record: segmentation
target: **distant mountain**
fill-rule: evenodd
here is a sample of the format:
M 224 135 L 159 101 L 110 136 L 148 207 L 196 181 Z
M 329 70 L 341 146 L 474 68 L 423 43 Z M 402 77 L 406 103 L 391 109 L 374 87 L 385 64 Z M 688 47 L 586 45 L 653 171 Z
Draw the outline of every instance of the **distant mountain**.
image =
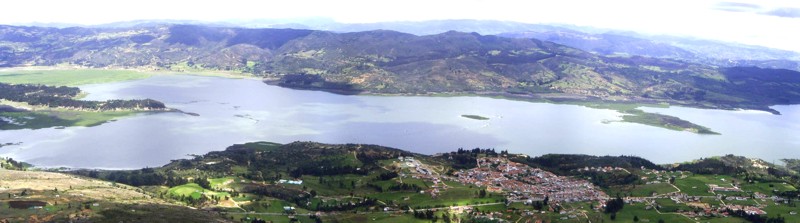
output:
M 328 30 L 339 32 L 356 32 L 376 30 L 391 30 L 418 35 L 429 35 L 438 34 L 450 31 L 469 32 L 474 32 L 486 35 L 492 35 L 510 32 L 531 31 L 544 31 L 567 30 L 558 26 L 539 24 L 533 24 L 505 21 L 481 20 L 434 20 L 432 21 L 406 22 L 357 23 L 355 24 L 343 24 Z M 323 27 L 313 27 L 319 29 Z
M 377 30 L 391 30 L 418 35 L 430 35 L 442 33 L 449 31 L 476 32 L 485 35 L 498 35 L 506 37 L 525 38 L 536 38 L 606 55 L 620 54 L 677 59 L 719 66 L 755 66 L 763 68 L 789 69 L 800 70 L 800 53 L 796 52 L 742 44 L 675 36 L 655 36 L 626 31 L 560 24 L 534 24 L 506 21 L 478 20 L 441 20 L 410 22 L 357 23 L 353 24 L 339 23 L 329 19 L 316 18 L 314 19 L 288 20 L 255 20 L 242 23 L 230 22 L 234 24 L 243 24 L 247 27 L 256 28 L 296 28 L 322 30 L 338 32 L 357 32 Z
M 764 47 L 686 37 L 645 35 L 627 31 L 561 24 L 534 24 L 506 21 L 482 20 L 441 20 L 367 23 L 339 23 L 329 18 L 310 18 L 236 20 L 217 22 L 210 22 L 179 20 L 160 20 L 150 21 L 146 20 L 112 23 L 94 27 L 111 28 L 147 27 L 167 24 L 180 24 L 201 25 L 221 27 L 306 29 L 339 32 L 360 32 L 378 30 L 391 30 L 418 35 L 432 35 L 451 31 L 474 32 L 484 35 L 497 35 L 516 38 L 534 38 L 553 42 L 604 55 L 639 56 L 666 58 L 723 67 L 742 66 L 753 66 L 764 68 L 800 70 L 800 53 Z
M 534 31 L 503 33 L 499 36 L 518 38 L 533 38 L 550 41 L 609 56 L 615 55 L 620 56 L 629 56 L 634 55 L 682 60 L 690 62 L 724 67 L 739 66 L 754 66 L 764 68 L 800 70 L 800 53 L 763 47 L 707 40 L 666 36 L 647 36 L 632 34 L 623 35 L 612 33 L 604 33 L 594 34 L 570 30 L 560 30 L 556 31 Z
M 696 55 L 694 53 L 672 45 L 645 39 L 609 33 L 593 34 L 570 30 L 561 30 L 557 31 L 533 31 L 509 33 L 503 33 L 498 36 L 513 38 L 532 38 L 559 43 L 584 50 L 604 55 L 621 55 L 630 56 L 634 55 L 663 58 L 690 59 L 695 59 Z
M 93 28 L 122 28 L 149 27 L 153 27 L 167 25 L 198 25 L 203 26 L 226 27 L 236 27 L 237 25 L 233 23 L 225 22 L 213 22 L 190 20 L 177 20 L 163 19 L 161 20 L 137 20 L 116 22 L 96 25 L 88 26 L 86 27 Z M 62 27 L 55 27 L 58 28 L 64 28 Z M 71 27 L 76 27 L 74 26 L 68 26 Z
M 800 103 L 800 73 L 794 71 L 740 67 L 720 68 L 676 60 L 634 56 L 626 57 L 600 55 L 547 41 L 481 35 L 476 33 L 450 32 L 434 35 L 420 36 L 392 31 L 375 31 L 344 33 L 289 29 L 253 29 L 187 25 L 164 25 L 153 27 L 109 28 L 53 28 L 0 26 L 0 66 L 53 65 L 64 63 L 92 67 L 186 70 L 225 70 L 252 74 L 268 78 L 270 83 L 287 87 L 324 90 L 342 93 L 409 94 L 461 94 L 466 93 L 552 100 L 600 100 L 656 103 L 661 102 L 711 108 L 747 108 L 767 110 L 770 105 Z

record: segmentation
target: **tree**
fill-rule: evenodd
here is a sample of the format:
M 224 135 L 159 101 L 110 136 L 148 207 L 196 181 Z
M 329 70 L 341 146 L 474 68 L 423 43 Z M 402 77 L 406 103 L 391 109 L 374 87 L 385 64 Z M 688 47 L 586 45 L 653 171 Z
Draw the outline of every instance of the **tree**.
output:
M 613 220 L 617 219 L 616 218 L 616 213 L 611 213 L 610 215 L 610 219 Z
M 614 213 L 622 209 L 624 205 L 624 201 L 618 194 L 616 198 L 614 199 L 609 200 L 606 204 L 606 207 L 605 212 L 608 213 Z
M 634 222 L 639 222 L 639 220 L 638 216 L 635 215 L 633 219 Z
M 542 210 L 543 206 L 545 206 L 541 203 L 543 202 L 538 201 L 534 201 L 533 203 L 532 201 L 532 206 L 533 206 L 535 210 L 540 210 L 538 211 Z
M 203 188 L 207 189 L 211 189 L 210 187 L 210 183 L 207 179 L 202 177 L 198 177 L 193 181 Z
M 479 193 L 479 198 L 483 198 L 486 197 L 486 193 L 487 194 L 485 189 L 481 189 Z
M 658 223 L 664 223 L 666 222 L 662 219 L 660 219 L 659 218 Z

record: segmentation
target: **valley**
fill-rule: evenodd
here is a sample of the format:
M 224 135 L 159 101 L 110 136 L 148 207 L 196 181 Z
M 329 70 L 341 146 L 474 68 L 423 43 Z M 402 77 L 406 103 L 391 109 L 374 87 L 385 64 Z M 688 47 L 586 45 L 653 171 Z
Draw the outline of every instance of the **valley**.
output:
M 407 22 L 344 23 L 312 20 L 299 23 L 268 24 L 263 20 L 220 22 L 172 20 L 137 21 L 68 27 L 0 25 L 0 223 L 21 222 L 253 222 L 657 222 L 770 223 L 799 222 L 800 154 L 800 53 L 776 41 L 758 46 L 715 40 L 569 25 L 468 19 Z M 775 17 L 792 17 L 751 4 L 723 2 L 714 5 L 720 13 L 747 13 Z M 786 49 L 766 48 L 774 43 Z

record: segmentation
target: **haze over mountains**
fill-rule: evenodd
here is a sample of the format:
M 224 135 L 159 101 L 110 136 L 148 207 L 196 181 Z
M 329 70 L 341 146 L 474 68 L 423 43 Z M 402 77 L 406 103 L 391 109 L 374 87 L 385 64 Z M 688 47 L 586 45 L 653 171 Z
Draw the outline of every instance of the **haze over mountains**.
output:
M 800 53 L 794 51 L 775 49 L 761 46 L 749 45 L 688 37 L 661 35 L 650 35 L 627 31 L 561 24 L 534 24 L 506 21 L 480 20 L 442 20 L 415 22 L 339 23 L 330 19 L 322 18 L 308 18 L 306 19 L 282 19 L 236 20 L 212 23 L 186 20 L 142 21 L 119 22 L 95 26 L 110 28 L 151 26 L 158 24 L 188 24 L 227 27 L 260 28 L 284 28 L 320 30 L 338 32 L 357 32 L 377 30 L 391 30 L 418 35 L 432 35 L 450 31 L 475 32 L 484 35 L 496 35 L 517 38 L 534 38 L 553 42 L 604 55 L 634 55 L 676 59 L 719 66 L 755 66 L 763 68 L 770 68 L 800 70 Z
M 305 27 L 337 32 L 296 29 L 246 28 L 229 28 L 227 24 L 193 25 L 166 25 L 188 21 L 148 21 L 112 24 L 94 28 L 61 28 L 0 26 L 0 66 L 17 66 L 71 64 L 89 67 L 117 67 L 147 69 L 198 69 L 235 71 L 269 78 L 271 83 L 288 87 L 325 90 L 344 93 L 415 94 L 443 93 L 454 94 L 464 93 L 564 100 L 611 100 L 671 103 L 714 108 L 746 108 L 768 110 L 770 105 L 800 102 L 799 72 L 782 69 L 797 69 L 799 55 L 794 52 L 708 41 L 659 36 L 651 40 L 619 34 L 601 33 L 593 34 L 552 26 L 490 21 L 455 20 L 444 21 L 400 23 L 340 24 L 311 21 L 304 24 L 272 24 L 257 21 L 243 26 Z M 445 30 L 468 30 L 472 33 Z
M 188 20 L 139 20 L 88 26 L 96 28 L 121 28 L 144 27 L 168 24 L 201 25 L 219 27 L 308 29 L 338 32 L 357 32 L 377 30 L 390 30 L 418 35 L 432 35 L 449 31 L 474 32 L 484 35 L 496 35 L 517 38 L 534 38 L 553 42 L 605 55 L 634 55 L 685 60 L 693 62 L 709 63 L 720 66 L 755 66 L 765 68 L 775 68 L 800 70 L 800 52 L 698 38 L 663 35 L 650 35 L 627 31 L 561 24 L 534 24 L 506 21 L 484 20 L 441 20 L 413 22 L 339 23 L 330 18 L 311 18 L 295 19 L 270 19 L 234 20 L 215 22 L 208 22 Z M 27 23 L 22 25 L 62 28 L 81 26 L 76 24 L 44 23 Z

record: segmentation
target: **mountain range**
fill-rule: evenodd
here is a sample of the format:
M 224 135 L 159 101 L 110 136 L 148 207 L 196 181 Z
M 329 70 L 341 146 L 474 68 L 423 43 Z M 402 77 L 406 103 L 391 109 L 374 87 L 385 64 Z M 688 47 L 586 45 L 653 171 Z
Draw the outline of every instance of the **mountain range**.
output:
M 731 109 L 743 108 L 773 111 L 768 106 L 779 104 L 792 104 L 800 102 L 800 74 L 794 70 L 751 67 L 723 66 L 705 59 L 682 59 L 686 57 L 696 58 L 697 52 L 651 41 L 645 43 L 664 50 L 635 51 L 637 47 L 625 47 L 614 35 L 601 35 L 597 44 L 582 45 L 572 40 L 579 38 L 537 36 L 548 40 L 559 39 L 576 47 L 530 38 L 530 33 L 491 35 L 453 31 L 429 35 L 417 35 L 386 30 L 377 30 L 346 33 L 298 29 L 236 28 L 206 25 L 151 25 L 141 25 L 89 28 L 76 27 L 64 28 L 0 26 L 0 67 L 70 65 L 89 67 L 149 69 L 154 70 L 220 70 L 245 73 L 266 78 L 268 83 L 295 88 L 324 90 L 341 93 L 405 94 L 474 94 L 542 100 L 592 100 L 678 104 L 698 107 Z M 599 49 L 592 45 L 605 45 L 615 49 Z M 780 56 L 764 53 L 791 60 L 790 53 Z M 514 30 L 498 28 L 491 32 Z
M 506 21 L 482 20 L 447 20 L 359 23 L 340 23 L 328 18 L 318 18 L 312 17 L 295 19 L 263 19 L 210 22 L 183 20 L 139 20 L 96 25 L 90 27 L 101 28 L 119 28 L 146 27 L 167 24 L 186 24 L 219 27 L 262 28 L 285 28 L 329 31 L 341 33 L 348 32 L 359 32 L 377 30 L 391 30 L 418 35 L 432 35 L 450 31 L 475 32 L 484 35 L 495 35 L 518 38 L 534 38 L 553 42 L 604 55 L 634 55 L 675 59 L 724 67 L 737 66 L 754 66 L 764 68 L 789 69 L 800 71 L 800 53 L 758 46 L 680 36 L 644 34 L 628 31 L 562 24 L 534 24 Z M 29 26 L 44 26 L 64 28 L 77 25 L 63 24 L 47 24 L 33 23 Z

